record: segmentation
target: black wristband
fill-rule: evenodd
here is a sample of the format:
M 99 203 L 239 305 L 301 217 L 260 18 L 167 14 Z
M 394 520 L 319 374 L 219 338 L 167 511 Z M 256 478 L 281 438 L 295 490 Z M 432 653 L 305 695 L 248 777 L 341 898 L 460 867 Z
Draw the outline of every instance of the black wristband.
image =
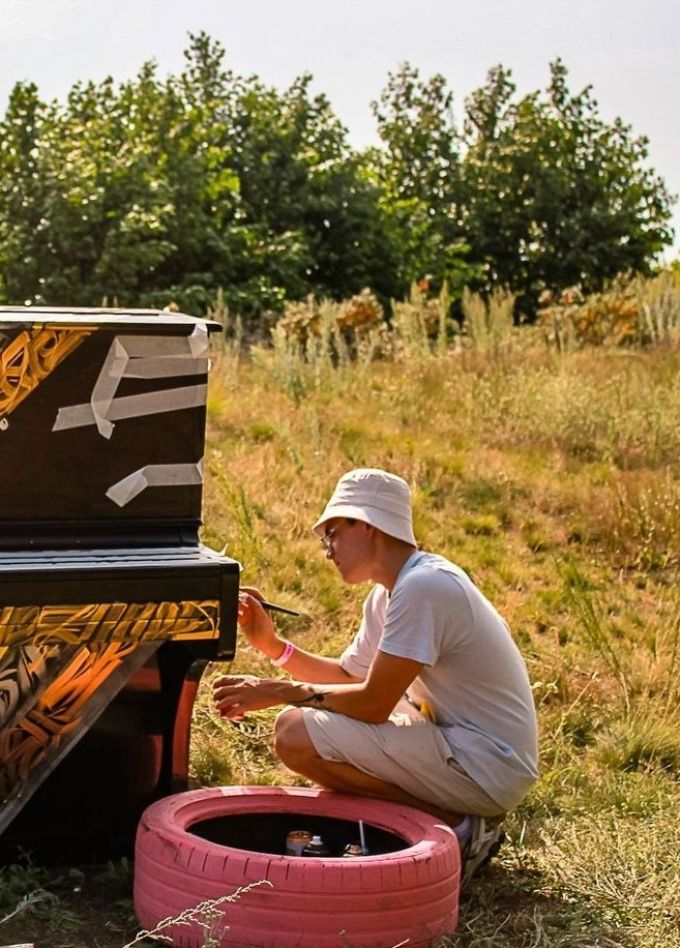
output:
M 301 700 L 288 702 L 291 706 L 303 706 L 310 703 L 319 706 L 324 705 L 326 693 L 324 692 L 312 692 L 312 694 Z

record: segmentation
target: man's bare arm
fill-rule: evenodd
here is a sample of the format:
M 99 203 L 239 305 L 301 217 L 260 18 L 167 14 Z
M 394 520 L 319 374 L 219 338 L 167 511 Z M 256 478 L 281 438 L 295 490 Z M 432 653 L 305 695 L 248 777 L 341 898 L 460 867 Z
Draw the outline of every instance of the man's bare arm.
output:
M 242 587 L 239 597 L 238 616 L 239 625 L 249 643 L 272 661 L 281 657 L 286 645 L 286 640 L 279 635 L 270 614 L 260 606 L 259 601 L 262 597 L 259 591 L 250 587 Z M 295 646 L 293 653 L 285 665 L 286 673 L 302 682 L 334 684 L 346 684 L 362 681 L 344 670 L 337 659 L 319 656 Z
M 294 646 L 294 650 L 283 669 L 291 678 L 301 682 L 316 684 L 346 684 L 362 682 L 361 678 L 350 675 L 341 665 L 338 659 L 319 656 Z M 285 645 L 285 640 L 280 640 L 279 654 L 284 651 Z
M 214 687 L 214 698 L 220 713 L 227 717 L 239 717 L 251 711 L 278 705 L 291 705 L 321 708 L 371 723 L 384 723 L 401 697 L 424 666 L 415 661 L 378 652 L 365 681 L 345 684 L 341 683 L 316 684 L 282 680 L 227 676 L 216 681 Z

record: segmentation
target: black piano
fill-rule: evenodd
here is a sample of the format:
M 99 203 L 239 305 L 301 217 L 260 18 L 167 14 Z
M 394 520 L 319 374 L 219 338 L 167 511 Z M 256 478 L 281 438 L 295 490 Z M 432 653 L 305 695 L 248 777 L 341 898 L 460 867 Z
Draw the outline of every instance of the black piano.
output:
M 11 308 L 0 309 L 0 849 L 7 852 L 18 846 L 47 856 L 60 852 L 92 860 L 131 852 L 136 822 L 149 801 L 187 787 L 191 713 L 201 674 L 209 661 L 234 657 L 239 564 L 199 543 L 209 338 L 220 325 L 173 312 Z

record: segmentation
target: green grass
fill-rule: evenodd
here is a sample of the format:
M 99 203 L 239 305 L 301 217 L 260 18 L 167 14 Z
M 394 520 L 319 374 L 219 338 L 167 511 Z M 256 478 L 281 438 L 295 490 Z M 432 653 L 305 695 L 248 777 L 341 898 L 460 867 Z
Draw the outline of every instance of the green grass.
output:
M 302 620 L 279 620 L 285 633 L 305 647 L 338 655 L 354 631 L 365 589 L 344 586 L 322 554 L 310 529 L 337 477 L 353 465 L 383 466 L 405 476 L 413 488 L 416 530 L 422 546 L 442 552 L 467 569 L 508 620 L 525 655 L 533 684 L 541 723 L 542 776 L 535 790 L 508 822 L 509 841 L 501 857 L 463 898 L 459 931 L 442 940 L 442 946 L 613 946 L 667 948 L 680 944 L 679 808 L 680 730 L 675 712 L 680 690 L 680 480 L 680 357 L 672 347 L 644 351 L 584 350 L 559 356 L 540 347 L 537 335 L 528 331 L 499 352 L 473 347 L 425 352 L 420 340 L 397 351 L 391 362 L 320 364 L 318 352 L 308 362 L 282 346 L 251 361 L 231 355 L 214 365 L 208 435 L 205 537 L 245 563 L 247 581 L 305 613 Z M 212 716 L 208 674 L 196 709 L 193 766 L 200 782 L 291 783 L 271 752 L 272 712 L 259 713 L 239 731 Z M 267 662 L 242 645 L 231 667 L 235 672 L 274 673 Z
M 97 866 L 65 867 L 50 869 L 36 865 L 27 854 L 19 862 L 0 868 L 0 940 L 3 945 L 33 942 L 40 948 L 66 947 L 75 948 L 120 948 L 136 929 L 132 901 L 132 864 L 126 859 Z
M 441 940 L 440 948 L 676 948 L 680 943 L 680 720 L 677 713 L 680 696 L 680 352 L 668 346 L 645 350 L 584 350 L 557 355 L 543 346 L 538 333 L 505 327 L 502 346 L 470 341 L 447 350 L 404 321 L 390 361 L 350 360 L 346 351 L 319 340 L 305 352 L 283 341 L 248 358 L 233 344 L 217 354 L 210 382 L 203 540 L 244 563 L 244 581 L 303 613 L 301 619 L 277 618 L 281 630 L 302 646 L 337 656 L 355 631 L 365 589 L 344 586 L 310 530 L 338 476 L 354 465 L 382 466 L 405 476 L 413 489 L 416 532 L 422 546 L 443 553 L 464 567 L 504 614 L 527 660 L 541 726 L 541 778 L 527 800 L 507 821 L 508 841 L 499 858 L 462 897 L 459 931 Z M 274 710 L 252 715 L 239 729 L 216 716 L 209 701 L 210 683 L 221 672 L 275 674 L 266 660 L 242 643 L 231 666 L 215 666 L 205 675 L 194 713 L 192 773 L 199 784 L 294 783 L 271 751 Z M 1 912 L 9 913 L 32 891 L 33 903 L 21 909 L 51 928 L 53 942 L 80 910 L 72 879 L 55 880 L 29 864 L 7 869 L 1 879 Z M 21 917 L 0 924 L 0 941 L 21 941 Z M 107 927 L 106 948 L 120 948 L 127 937 Z M 120 931 L 129 933 L 129 901 L 118 912 Z M 96 915 L 112 922 L 116 897 Z

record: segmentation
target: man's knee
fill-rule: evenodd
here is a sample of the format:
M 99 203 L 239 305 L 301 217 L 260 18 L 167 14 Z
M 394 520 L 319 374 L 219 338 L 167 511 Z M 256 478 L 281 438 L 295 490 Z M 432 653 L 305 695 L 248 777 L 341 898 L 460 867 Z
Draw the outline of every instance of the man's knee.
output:
M 277 756 L 285 763 L 293 763 L 302 759 L 316 756 L 315 748 L 310 739 L 303 719 L 303 713 L 300 709 L 288 708 L 277 715 L 274 732 L 274 745 Z

